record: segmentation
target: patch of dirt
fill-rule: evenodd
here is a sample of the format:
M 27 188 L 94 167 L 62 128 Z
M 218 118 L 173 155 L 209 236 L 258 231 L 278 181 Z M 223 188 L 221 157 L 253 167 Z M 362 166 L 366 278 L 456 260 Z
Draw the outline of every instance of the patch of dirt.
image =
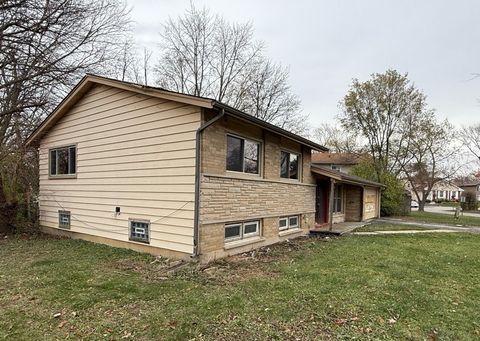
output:
M 176 278 L 192 280 L 204 283 L 221 284 L 243 281 L 256 278 L 270 278 L 278 276 L 278 272 L 273 265 L 279 265 L 283 263 L 291 262 L 295 262 L 295 256 L 300 252 L 307 252 L 309 246 L 316 243 L 323 242 L 329 242 L 333 238 L 306 237 L 302 237 L 258 249 L 245 253 L 217 260 L 206 264 L 202 264 L 197 261 L 189 261 L 173 260 L 163 257 L 158 257 L 153 261 L 149 263 L 141 260 L 135 261 L 124 259 L 115 261 L 113 265 L 116 269 L 123 271 L 132 271 L 141 274 L 147 281 L 158 281 Z

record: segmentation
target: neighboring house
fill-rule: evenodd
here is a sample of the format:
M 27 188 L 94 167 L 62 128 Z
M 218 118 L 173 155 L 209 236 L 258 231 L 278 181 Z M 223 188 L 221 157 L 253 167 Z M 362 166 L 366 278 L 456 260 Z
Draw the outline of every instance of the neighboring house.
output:
M 441 181 L 434 184 L 429 194 L 426 199 L 428 201 L 459 201 L 465 189 L 463 189 L 449 181 Z M 413 201 L 418 199 L 413 190 L 409 181 L 405 181 L 405 185 L 406 189 L 410 191 Z M 421 192 L 419 192 L 421 201 L 423 197 Z
M 313 164 L 340 171 L 349 174 L 352 168 L 367 157 L 363 154 L 362 155 L 351 153 L 346 153 L 318 152 L 312 154 L 312 164 Z
M 91 75 L 87 75 L 31 135 L 25 144 L 39 149 L 40 161 L 40 225 L 45 231 L 177 258 L 196 256 L 208 260 L 251 250 L 259 247 L 306 234 L 317 225 L 342 221 L 361 221 L 379 216 L 379 190 L 382 185 L 311 165 L 311 151 L 327 151 L 322 146 L 211 99 L 196 97 Z
M 463 189 L 464 193 L 473 193 L 476 197 L 478 202 L 479 200 L 480 202 L 480 180 L 475 180 L 477 181 L 473 181 L 465 183 L 459 186 Z

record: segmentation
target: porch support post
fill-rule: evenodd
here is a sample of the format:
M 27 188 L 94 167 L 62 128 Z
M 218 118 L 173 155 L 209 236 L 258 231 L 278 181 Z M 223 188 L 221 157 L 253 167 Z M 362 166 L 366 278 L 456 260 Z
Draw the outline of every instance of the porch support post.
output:
M 330 185 L 329 204 L 329 231 L 331 231 L 333 227 L 333 214 L 334 196 L 334 191 L 335 181 L 334 179 L 330 179 Z

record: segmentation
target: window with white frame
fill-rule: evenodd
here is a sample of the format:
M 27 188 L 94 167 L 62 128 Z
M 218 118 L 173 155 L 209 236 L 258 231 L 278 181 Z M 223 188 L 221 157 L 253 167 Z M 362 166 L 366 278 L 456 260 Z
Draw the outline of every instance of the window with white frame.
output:
M 150 231 L 150 222 L 146 221 L 132 220 L 130 220 L 130 234 L 129 239 L 133 241 L 141 242 L 145 243 L 149 243 Z
M 256 220 L 257 221 L 251 221 L 238 223 L 226 224 L 225 227 L 225 241 L 232 241 L 239 240 L 260 235 L 260 221 Z
M 259 165 L 260 143 L 247 139 L 231 135 L 227 135 L 227 146 L 226 165 L 226 169 L 230 171 L 234 171 L 252 174 L 259 174 Z
M 68 147 L 55 148 L 49 150 L 49 172 L 50 176 L 70 176 L 76 174 L 76 146 L 66 146 Z
M 333 213 L 341 213 L 343 210 L 343 186 L 341 185 L 335 185 L 334 188 Z
M 58 211 L 59 215 L 59 227 L 69 229 L 70 227 L 70 212 L 68 211 L 60 210 Z
M 280 171 L 280 176 L 283 178 L 295 179 L 299 179 L 299 156 L 298 154 L 282 151 L 281 150 Z
M 299 228 L 299 216 L 297 215 L 294 216 L 282 217 L 279 219 L 279 230 L 282 231 L 286 230 Z

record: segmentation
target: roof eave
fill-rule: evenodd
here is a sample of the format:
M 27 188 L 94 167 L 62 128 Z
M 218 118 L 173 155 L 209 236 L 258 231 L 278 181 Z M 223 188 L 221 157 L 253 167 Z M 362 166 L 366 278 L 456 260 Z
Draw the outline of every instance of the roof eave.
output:
M 330 170 L 319 166 L 312 165 L 311 169 L 315 173 L 326 176 L 326 177 L 330 177 L 334 179 L 343 183 L 353 184 L 355 185 L 375 187 L 382 188 L 387 187 L 383 184 L 368 180 L 362 178 L 358 179 L 353 179 L 351 175 L 338 171 L 334 170 Z
M 29 147 L 38 144 L 39 141 L 48 131 L 63 115 L 67 111 L 95 84 L 99 84 L 109 86 L 120 89 L 134 92 L 148 96 L 170 100 L 205 108 L 213 108 L 213 100 L 204 98 L 176 93 L 165 90 L 135 84 L 89 74 L 86 74 L 81 80 L 67 95 L 47 117 L 30 135 L 25 142 L 25 146 Z
M 248 114 L 217 101 L 214 101 L 213 106 L 214 108 L 223 109 L 226 113 L 239 119 L 243 120 L 267 130 L 292 140 L 296 142 L 309 147 L 317 151 L 328 151 L 329 149 L 314 142 L 279 127 Z

